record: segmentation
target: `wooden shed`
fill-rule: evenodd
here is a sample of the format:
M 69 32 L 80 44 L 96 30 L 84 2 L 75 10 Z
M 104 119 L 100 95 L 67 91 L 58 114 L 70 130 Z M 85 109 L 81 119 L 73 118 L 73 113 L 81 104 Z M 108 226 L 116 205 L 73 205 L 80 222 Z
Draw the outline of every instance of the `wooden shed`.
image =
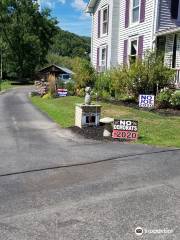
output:
M 41 69 L 41 70 L 38 71 L 38 74 L 40 78 L 45 80 L 46 82 L 48 77 L 51 74 L 55 76 L 57 80 L 58 79 L 63 79 L 61 80 L 68 79 L 66 80 L 70 79 L 73 73 L 71 70 L 63 67 L 58 66 L 58 65 L 53 64 L 51 65 L 46 67 Z

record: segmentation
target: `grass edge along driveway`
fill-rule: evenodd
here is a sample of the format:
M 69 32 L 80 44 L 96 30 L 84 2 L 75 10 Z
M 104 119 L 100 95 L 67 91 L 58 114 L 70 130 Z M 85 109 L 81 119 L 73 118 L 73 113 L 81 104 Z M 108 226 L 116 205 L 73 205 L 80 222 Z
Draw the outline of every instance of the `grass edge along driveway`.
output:
M 112 117 L 118 119 L 124 119 L 137 120 L 139 123 L 139 137 L 138 143 L 149 144 L 158 146 L 171 147 L 180 147 L 180 116 L 166 116 L 151 112 L 135 109 L 128 107 L 107 103 L 97 102 L 102 105 L 102 117 L 107 116 Z M 74 125 L 75 105 L 77 103 L 82 103 L 83 99 L 78 97 L 69 97 L 53 99 L 43 99 L 39 97 L 32 97 L 31 100 L 34 105 L 38 107 L 41 111 L 45 112 L 48 116 L 62 127 L 66 128 Z
M 1 84 L 1 91 L 5 91 L 9 89 L 13 88 L 13 86 L 10 81 L 2 81 Z

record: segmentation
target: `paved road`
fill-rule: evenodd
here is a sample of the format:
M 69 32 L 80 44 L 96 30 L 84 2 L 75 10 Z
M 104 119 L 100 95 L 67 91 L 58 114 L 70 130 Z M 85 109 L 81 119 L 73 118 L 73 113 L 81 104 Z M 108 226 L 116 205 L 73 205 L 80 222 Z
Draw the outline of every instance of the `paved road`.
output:
M 0 96 L 0 240 L 105 240 L 132 240 L 136 239 L 155 240 L 180 240 L 180 149 L 161 149 L 143 145 L 111 143 L 104 143 L 82 139 L 67 131 L 61 129 L 44 115 L 31 105 L 27 98 L 29 87 L 22 87 Z M 145 233 L 139 238 L 133 231 L 139 226 L 146 230 L 167 229 L 170 233 Z

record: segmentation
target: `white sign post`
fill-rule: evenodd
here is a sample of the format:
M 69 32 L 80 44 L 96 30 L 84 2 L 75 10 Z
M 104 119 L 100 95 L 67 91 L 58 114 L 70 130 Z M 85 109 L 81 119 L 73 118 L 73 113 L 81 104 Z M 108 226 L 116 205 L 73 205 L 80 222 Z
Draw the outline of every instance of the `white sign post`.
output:
M 155 104 L 155 96 L 153 95 L 139 95 L 139 107 L 142 108 L 153 108 Z

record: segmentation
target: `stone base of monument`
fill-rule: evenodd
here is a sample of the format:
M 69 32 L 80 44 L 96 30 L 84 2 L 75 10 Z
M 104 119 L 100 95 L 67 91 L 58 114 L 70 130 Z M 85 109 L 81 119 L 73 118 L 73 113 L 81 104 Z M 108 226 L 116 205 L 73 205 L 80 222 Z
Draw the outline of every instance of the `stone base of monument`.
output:
M 75 110 L 75 126 L 76 126 L 80 128 L 92 126 L 99 126 L 99 124 L 101 113 L 101 105 L 93 105 L 77 104 Z
M 111 137 L 112 135 L 112 124 L 114 121 L 114 119 L 109 117 L 105 117 L 107 118 L 100 119 L 100 122 L 104 124 L 104 128 L 103 135 L 105 137 Z

